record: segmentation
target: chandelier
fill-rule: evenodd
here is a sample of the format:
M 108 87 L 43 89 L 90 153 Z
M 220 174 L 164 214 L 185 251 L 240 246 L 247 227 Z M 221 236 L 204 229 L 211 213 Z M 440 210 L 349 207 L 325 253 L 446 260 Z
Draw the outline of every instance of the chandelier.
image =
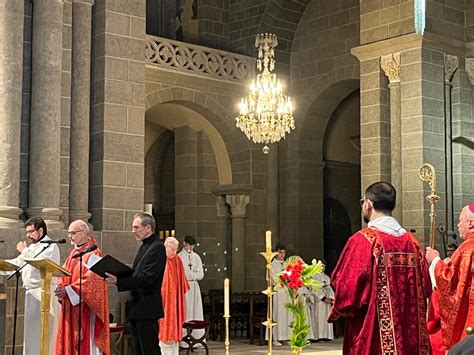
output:
M 277 142 L 293 129 L 295 129 L 294 120 L 292 113 L 293 107 L 290 97 L 286 96 L 283 92 L 281 83 L 274 72 L 275 62 L 275 56 L 274 49 L 278 44 L 276 35 L 265 33 L 256 36 L 255 46 L 258 50 L 257 67 L 258 74 L 255 80 L 251 82 L 249 94 L 241 99 L 240 104 L 240 113 L 236 120 L 236 126 L 243 131 L 249 140 L 251 139 L 254 143 L 260 143 L 265 144 L 263 151 L 266 155 L 269 151 L 267 144 Z

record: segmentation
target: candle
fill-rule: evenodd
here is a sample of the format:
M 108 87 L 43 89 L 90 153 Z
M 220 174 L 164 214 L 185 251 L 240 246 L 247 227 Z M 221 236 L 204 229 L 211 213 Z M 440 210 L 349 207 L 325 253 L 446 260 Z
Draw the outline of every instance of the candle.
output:
M 169 230 L 165 230 L 165 238 L 168 238 L 169 236 Z
M 271 250 L 271 231 L 266 231 L 266 248 L 267 250 Z
M 175 237 L 175 230 L 171 230 L 171 237 Z
M 161 230 L 159 232 L 159 239 L 162 240 L 164 239 L 164 232 L 165 231 Z
M 229 280 L 227 277 L 224 281 L 224 317 L 229 317 L 230 315 L 229 308 L 230 310 L 229 299 Z

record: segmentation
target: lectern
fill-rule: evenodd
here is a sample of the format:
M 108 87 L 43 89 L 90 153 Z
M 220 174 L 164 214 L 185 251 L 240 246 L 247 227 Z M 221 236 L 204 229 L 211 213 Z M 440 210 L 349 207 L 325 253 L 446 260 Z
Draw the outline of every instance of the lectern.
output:
M 48 259 L 29 259 L 25 258 L 24 261 L 38 269 L 41 275 L 41 332 L 40 355 L 49 355 L 49 317 L 51 297 L 51 290 L 50 288 L 52 277 L 56 277 L 71 276 L 70 272 L 59 265 Z
M 5 260 L 0 258 L 0 271 L 4 271 L 6 272 L 13 271 L 17 269 L 17 266 Z

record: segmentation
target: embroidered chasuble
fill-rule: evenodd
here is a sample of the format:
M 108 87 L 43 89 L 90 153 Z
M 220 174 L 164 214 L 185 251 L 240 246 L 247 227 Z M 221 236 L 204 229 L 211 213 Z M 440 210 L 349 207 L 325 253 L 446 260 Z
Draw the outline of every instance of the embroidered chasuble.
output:
M 426 300 L 432 292 L 427 263 L 421 246 L 414 236 L 406 232 L 397 236 L 392 235 L 373 228 L 365 228 L 353 235 L 348 241 L 341 255 L 331 278 L 335 294 L 334 304 L 328 319 L 333 322 L 340 317 L 347 317 L 343 353 L 358 355 L 392 354 L 403 355 L 408 354 L 421 355 L 430 353 L 428 335 L 426 325 Z
M 185 293 L 189 290 L 189 285 L 186 279 L 182 261 L 179 255 L 177 255 L 173 258 L 167 258 L 161 291 L 163 301 L 164 313 L 164 318 L 159 319 L 159 340 L 163 342 L 179 342 L 182 338 L 182 326 L 186 319 Z
M 94 251 L 86 254 L 82 257 L 83 261 L 82 266 L 82 302 L 81 329 L 81 355 L 91 355 L 91 349 L 98 348 L 103 354 L 110 355 L 108 293 L 107 284 L 96 274 L 89 270 L 86 266 L 90 257 L 94 254 L 101 257 L 103 252 L 98 249 Z M 73 305 L 69 297 L 67 295 L 61 302 L 61 310 L 59 322 L 59 327 L 56 340 L 56 355 L 77 355 L 78 333 L 79 304 Z M 79 248 L 74 248 L 69 255 L 63 267 L 71 272 L 71 276 L 59 278 L 59 286 L 70 286 L 77 295 L 79 294 L 79 271 L 80 263 L 79 258 L 71 258 L 76 254 L 97 243 L 93 239 Z M 94 321 L 91 325 L 91 320 L 96 320 Z M 93 344 L 90 343 L 93 338 Z
M 473 281 L 474 271 L 474 233 L 468 235 L 463 243 L 456 250 L 447 264 L 441 261 L 436 262 L 435 272 L 439 301 L 439 309 L 440 315 L 444 349 L 448 350 L 456 343 L 466 336 L 465 328 L 469 326 L 474 326 L 474 285 Z

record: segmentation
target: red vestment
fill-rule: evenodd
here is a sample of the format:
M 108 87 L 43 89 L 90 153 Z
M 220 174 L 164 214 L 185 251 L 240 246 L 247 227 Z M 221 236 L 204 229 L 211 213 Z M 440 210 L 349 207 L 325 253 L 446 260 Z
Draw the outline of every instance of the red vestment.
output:
M 331 278 L 335 293 L 335 301 L 327 321 L 334 321 L 341 317 L 347 317 L 343 349 L 343 354 L 365 355 L 388 354 L 409 354 L 418 355 L 429 354 L 429 341 L 426 325 L 426 300 L 431 294 L 431 284 L 426 260 L 421 246 L 414 236 L 408 233 L 396 237 L 373 228 L 366 228 L 353 235 L 348 241 L 339 259 Z
M 436 264 L 435 271 L 435 276 L 439 295 L 440 313 L 443 339 L 443 343 L 445 350 L 449 349 L 466 335 L 465 328 L 469 326 L 474 326 L 474 265 L 473 261 L 474 255 L 474 233 L 467 236 L 464 241 L 455 251 L 447 264 L 441 261 Z
M 173 258 L 167 258 L 161 291 L 164 310 L 164 318 L 159 319 L 159 340 L 165 342 L 174 342 L 181 341 L 182 337 L 182 326 L 186 319 L 185 294 L 189 289 L 189 285 L 187 279 L 186 279 L 182 261 L 179 255 L 177 255 Z
M 429 306 L 428 314 L 427 327 L 430 339 L 432 354 L 435 355 L 444 355 L 445 353 L 443 346 L 442 337 L 441 326 L 441 322 L 439 310 L 439 298 L 437 288 L 432 293 Z
M 92 254 L 99 256 L 103 255 L 100 249 L 95 250 L 82 256 L 83 261 L 82 270 L 82 294 L 81 337 L 81 355 L 90 355 L 90 341 L 91 337 L 90 330 L 90 323 L 91 309 L 95 314 L 94 344 L 105 354 L 110 354 L 109 323 L 108 292 L 107 285 L 101 277 L 91 271 L 85 266 Z M 68 296 L 65 296 L 61 303 L 61 310 L 57 335 L 56 340 L 56 355 L 77 355 L 78 331 L 79 305 L 73 306 Z M 71 286 L 74 291 L 79 295 L 79 272 L 80 263 L 79 258 L 72 258 L 72 256 L 95 244 L 95 240 L 93 239 L 79 248 L 74 248 L 69 255 L 63 266 L 63 267 L 71 272 L 71 276 L 59 278 L 58 286 Z

